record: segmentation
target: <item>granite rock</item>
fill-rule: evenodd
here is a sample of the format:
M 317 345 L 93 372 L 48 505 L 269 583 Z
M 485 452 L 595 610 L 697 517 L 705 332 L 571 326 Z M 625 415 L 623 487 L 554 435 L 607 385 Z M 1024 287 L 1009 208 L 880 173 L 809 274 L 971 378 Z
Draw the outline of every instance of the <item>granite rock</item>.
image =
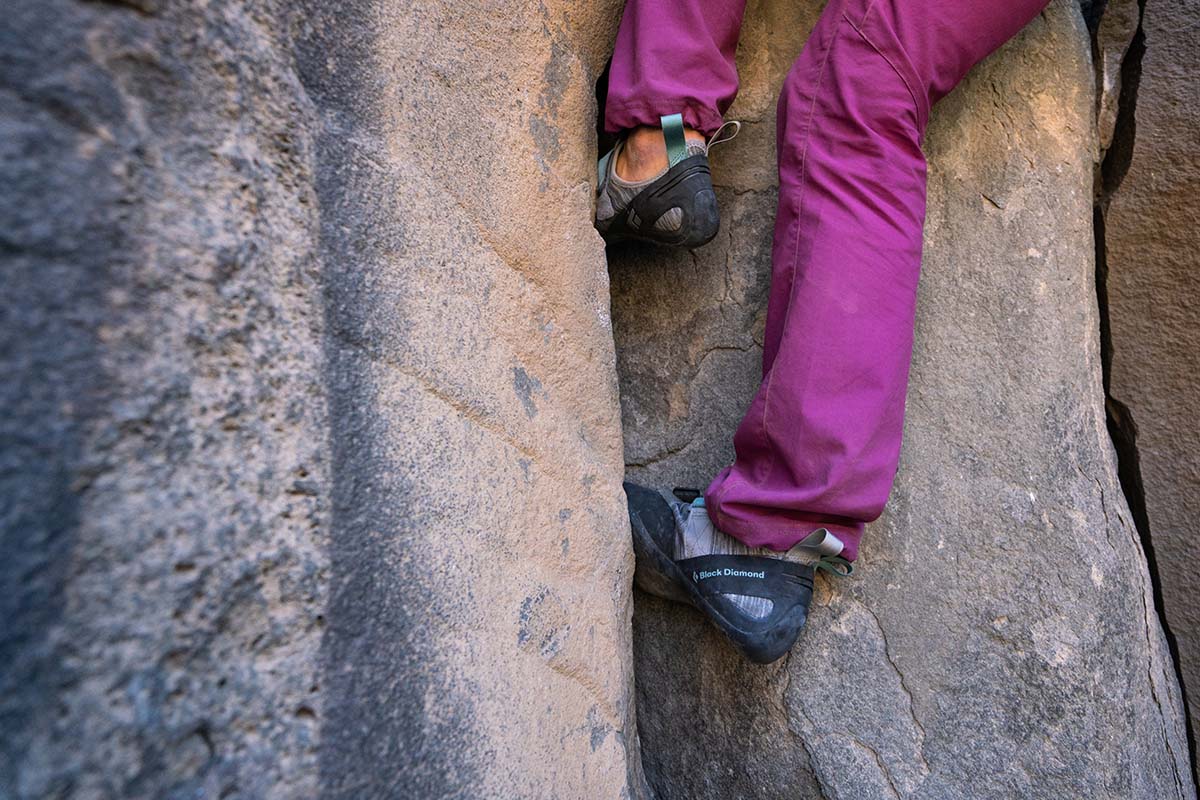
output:
M 623 465 L 606 262 L 590 220 L 595 159 L 593 86 L 610 49 L 619 10 L 614 3 L 519 2 L 497 5 L 138 0 L 126 3 L 50 0 L 7 8 L 0 29 L 5 302 L 0 310 L 0 397 L 0 604 L 0 796 L 15 798 L 325 798 L 632 797 L 642 790 L 632 716 L 631 550 L 621 488 Z
M 88 4 L 51 0 L 8 7 L 0 24 L 4 102 L 0 104 L 4 293 L 0 322 L 0 403 L 0 617 L 0 795 L 8 798 L 297 797 L 317 792 L 318 734 L 327 699 L 318 658 L 328 594 L 329 470 L 320 275 L 315 257 L 317 199 L 311 184 L 314 113 L 274 33 L 283 4 L 183 3 Z

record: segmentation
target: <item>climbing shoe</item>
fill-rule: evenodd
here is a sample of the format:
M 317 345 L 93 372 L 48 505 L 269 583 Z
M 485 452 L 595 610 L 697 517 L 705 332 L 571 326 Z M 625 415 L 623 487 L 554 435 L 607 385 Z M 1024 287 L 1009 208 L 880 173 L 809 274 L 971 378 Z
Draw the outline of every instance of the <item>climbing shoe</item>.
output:
M 701 496 L 689 502 L 626 481 L 625 485 L 636 558 L 635 584 L 645 592 L 694 606 L 708 617 L 751 662 L 770 663 L 782 657 L 794 644 L 805 624 L 812 595 L 815 571 L 822 568 L 839 575 L 850 575 L 853 566 L 838 556 L 844 545 L 827 529 L 816 530 L 786 554 L 751 549 L 716 529 L 710 521 Z M 688 490 L 675 490 L 679 497 L 695 496 L 700 493 Z
M 633 240 L 689 248 L 697 247 L 712 240 L 719 230 L 719 216 L 708 163 L 708 150 L 718 143 L 732 139 L 740 129 L 740 122 L 725 123 L 707 142 L 688 142 L 685 137 L 682 115 L 676 114 L 660 118 L 666 146 L 668 166 L 662 173 L 646 180 L 635 182 L 626 181 L 615 174 L 618 157 L 626 142 L 625 136 L 599 162 L 599 181 L 595 226 L 607 243 Z

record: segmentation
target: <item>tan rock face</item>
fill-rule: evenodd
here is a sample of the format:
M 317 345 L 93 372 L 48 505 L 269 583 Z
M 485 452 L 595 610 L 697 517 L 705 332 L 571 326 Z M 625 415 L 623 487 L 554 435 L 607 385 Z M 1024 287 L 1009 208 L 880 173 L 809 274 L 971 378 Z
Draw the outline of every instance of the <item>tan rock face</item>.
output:
M 820 583 L 810 627 L 788 659 L 764 669 L 745 664 L 696 613 L 638 593 L 634 619 L 639 721 L 647 776 L 661 798 L 932 798 L 1193 797 L 1178 690 L 1151 600 L 1145 562 L 1120 489 L 1105 424 L 1091 222 L 1095 111 L 1087 33 L 1075 5 L 1058 1 L 936 108 L 928 138 L 930 199 L 903 464 L 886 514 L 868 529 L 858 578 Z M 751 5 L 740 57 L 747 86 L 731 116 L 752 120 L 742 138 L 714 156 L 724 217 L 722 237 L 693 255 L 627 250 L 612 257 L 614 309 L 627 453 L 634 479 L 651 484 L 701 486 L 731 458 L 732 432 L 757 383 L 769 266 L 773 92 L 815 18 L 816 5 L 766 1 Z
M 1111 396 L 1128 406 L 1137 429 L 1136 445 L 1147 514 L 1169 624 L 1178 645 L 1193 721 L 1200 719 L 1200 591 L 1194 573 L 1200 554 L 1196 532 L 1200 511 L 1200 382 L 1200 215 L 1195 194 L 1200 182 L 1200 90 L 1194 77 L 1200 73 L 1200 53 L 1196 37 L 1200 24 L 1200 11 L 1194 3 L 1149 2 L 1143 19 L 1144 43 L 1133 116 L 1125 122 L 1123 151 L 1114 153 L 1110 163 L 1111 199 L 1105 216 L 1108 304 L 1112 341 Z
M 476 8 L 455 3 L 334 5 L 313 2 L 301 17 L 312 33 L 299 44 L 301 76 L 322 117 L 316 157 L 329 332 L 327 341 L 334 445 L 331 597 L 323 666 L 335 701 L 322 740 L 322 786 L 333 796 L 618 798 L 629 795 L 629 763 L 637 760 L 630 691 L 629 587 L 632 564 L 623 500 L 619 414 L 603 249 L 590 224 L 594 164 L 592 92 L 618 12 L 612 6 L 532 3 Z
M 638 783 L 636 735 L 631 720 L 630 547 L 620 483 L 623 469 L 607 275 L 602 245 L 591 227 L 594 91 L 620 12 L 614 3 L 459 4 L 163 2 L 133 4 L 27 4 L 0 22 L 10 101 L 2 104 L 6 299 L 1 317 L 3 380 L 3 601 L 0 794 L 6 797 L 630 797 Z

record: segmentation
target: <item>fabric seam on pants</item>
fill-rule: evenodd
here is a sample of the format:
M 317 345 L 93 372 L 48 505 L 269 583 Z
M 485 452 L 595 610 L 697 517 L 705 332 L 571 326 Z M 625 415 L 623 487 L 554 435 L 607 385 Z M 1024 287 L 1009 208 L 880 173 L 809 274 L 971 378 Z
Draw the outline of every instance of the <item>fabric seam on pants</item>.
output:
M 913 100 L 918 112 L 918 134 L 921 139 L 930 114 L 928 99 L 924 94 L 916 92 L 910 79 L 906 77 L 904 72 L 867 34 L 860 26 L 847 16 L 846 20 L 866 43 L 885 61 L 905 86 Z M 869 12 L 864 15 L 861 23 L 865 25 Z

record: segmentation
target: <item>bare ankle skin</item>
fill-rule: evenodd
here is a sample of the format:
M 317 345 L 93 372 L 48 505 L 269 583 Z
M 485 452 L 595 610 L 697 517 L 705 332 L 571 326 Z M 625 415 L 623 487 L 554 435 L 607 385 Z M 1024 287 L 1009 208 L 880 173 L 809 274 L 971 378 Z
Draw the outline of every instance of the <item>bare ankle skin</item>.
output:
M 657 175 L 667 168 L 667 159 L 665 143 L 660 127 L 641 126 L 631 131 L 619 153 L 615 167 L 616 173 L 623 181 L 636 182 L 649 179 Z M 699 132 L 691 128 L 685 128 L 685 138 L 689 143 L 694 142 L 704 143 L 705 137 Z

